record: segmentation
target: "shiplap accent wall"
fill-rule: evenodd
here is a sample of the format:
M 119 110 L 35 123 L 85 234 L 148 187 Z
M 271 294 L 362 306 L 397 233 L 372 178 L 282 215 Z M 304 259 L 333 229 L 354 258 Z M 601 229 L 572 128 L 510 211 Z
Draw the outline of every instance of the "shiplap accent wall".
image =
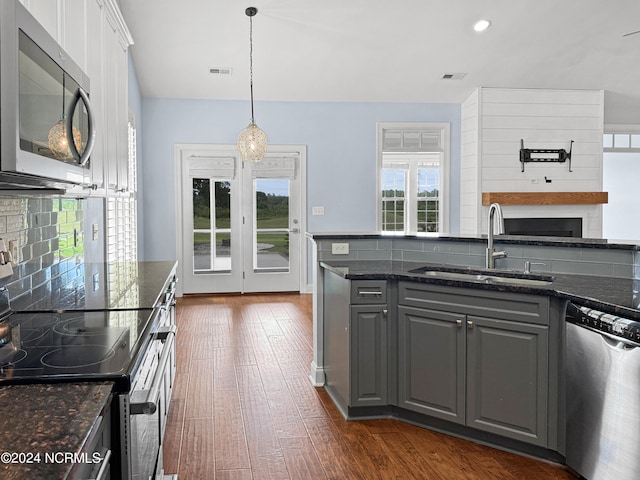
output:
M 481 192 L 535 192 L 602 191 L 602 148 L 604 97 L 604 91 L 478 88 L 462 105 L 462 143 L 461 233 L 473 234 L 487 232 L 486 217 L 488 208 L 481 205 Z M 505 218 L 538 217 L 583 217 L 583 237 L 600 237 L 602 233 L 602 209 L 600 205 L 559 206 L 503 206 Z M 526 163 L 524 173 L 519 159 L 520 139 L 524 139 L 524 148 L 541 149 L 564 149 L 568 151 L 573 140 L 571 172 L 567 163 Z M 476 133 L 477 143 L 472 139 Z
M 461 106 L 461 154 L 460 223 L 461 233 L 476 233 L 480 231 L 480 222 L 479 213 L 481 206 L 480 175 L 480 116 L 479 112 L 480 106 L 479 102 L 480 90 L 476 89 Z

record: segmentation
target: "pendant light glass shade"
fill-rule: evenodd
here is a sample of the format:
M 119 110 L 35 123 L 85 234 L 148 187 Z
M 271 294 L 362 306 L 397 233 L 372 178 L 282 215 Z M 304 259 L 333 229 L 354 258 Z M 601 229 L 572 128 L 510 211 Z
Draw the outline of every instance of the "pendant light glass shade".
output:
M 48 145 L 51 152 L 57 159 L 69 159 L 73 158 L 67 135 L 67 122 L 65 118 L 60 118 L 62 119 L 52 126 L 48 134 Z M 72 127 L 73 140 L 77 149 L 80 150 L 82 141 L 80 132 L 76 127 Z
M 80 131 L 69 122 L 65 113 L 65 98 L 66 94 L 65 81 L 65 76 L 63 73 L 62 84 L 62 113 L 59 121 L 50 128 L 48 135 L 48 145 L 51 152 L 57 159 L 71 159 L 73 156 L 69 143 L 70 137 L 67 132 L 67 123 L 71 126 L 72 130 L 71 132 L 76 149 L 80 150 L 82 141 Z
M 267 145 L 267 136 L 256 124 L 254 120 L 253 83 L 253 60 L 252 19 L 257 13 L 256 7 L 249 7 L 244 11 L 250 20 L 250 91 L 251 113 L 251 119 L 249 124 L 238 136 L 237 146 L 240 156 L 244 161 L 253 162 L 258 162 L 263 158 L 266 153 Z
M 267 145 L 267 136 L 255 123 L 251 122 L 238 136 L 237 148 L 243 160 L 251 162 L 257 162 L 261 160 L 266 153 Z

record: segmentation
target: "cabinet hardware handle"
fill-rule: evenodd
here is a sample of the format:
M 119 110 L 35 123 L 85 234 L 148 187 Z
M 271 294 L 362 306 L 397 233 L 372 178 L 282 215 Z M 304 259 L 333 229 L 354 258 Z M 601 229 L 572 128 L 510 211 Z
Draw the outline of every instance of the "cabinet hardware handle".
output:
M 360 291 L 359 290 L 358 295 L 369 296 L 380 296 L 382 295 L 382 291 Z
M 386 318 L 388 315 L 388 309 L 383 309 L 382 312 L 383 316 Z
M 456 319 L 456 324 L 458 328 L 461 328 L 462 326 L 462 320 L 458 319 L 457 321 Z
M 107 469 L 109 467 L 109 463 L 112 453 L 111 449 L 107 449 L 104 453 L 102 461 L 99 470 L 96 475 L 96 476 L 89 480 L 104 480 Z
M 471 321 L 467 321 L 467 327 L 468 329 L 472 329 L 473 327 L 473 322 Z

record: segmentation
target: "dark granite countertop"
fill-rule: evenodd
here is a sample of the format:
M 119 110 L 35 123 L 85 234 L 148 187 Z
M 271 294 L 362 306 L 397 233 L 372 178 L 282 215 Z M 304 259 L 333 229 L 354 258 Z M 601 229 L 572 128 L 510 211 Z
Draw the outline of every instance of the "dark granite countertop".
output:
M 11 307 L 13 311 L 56 311 L 150 309 L 154 307 L 166 289 L 170 279 L 176 273 L 177 261 L 150 261 L 146 262 L 96 263 L 83 263 L 84 274 L 76 281 L 51 289 L 51 295 L 38 295 L 36 300 L 29 293 L 12 296 Z M 32 294 L 37 295 L 39 291 Z
M 640 250 L 640 240 L 613 240 L 594 238 L 556 237 L 511 235 L 495 235 L 494 240 L 495 244 L 508 244 L 569 247 L 603 249 L 632 250 Z M 307 237 L 315 240 L 340 239 L 344 240 L 349 239 L 406 239 L 471 242 L 476 243 L 487 243 L 487 234 L 467 235 L 435 234 L 417 235 L 405 234 L 401 235 L 385 234 L 378 232 L 357 232 L 353 233 L 337 232 L 321 232 L 317 233 L 307 232 Z
M 558 296 L 588 307 L 640 321 L 639 296 L 640 281 L 631 279 L 567 274 L 550 274 L 554 281 L 549 285 L 541 286 L 501 284 L 496 284 L 430 277 L 409 271 L 428 264 L 423 263 L 400 261 L 337 261 L 320 261 L 321 266 L 347 279 L 389 279 L 408 280 L 427 283 L 482 289 Z M 439 264 L 432 264 L 433 269 L 463 271 L 466 269 Z M 511 276 L 519 276 L 521 272 L 494 270 L 493 272 Z M 532 274 L 531 278 L 540 277 Z
M 110 399 L 112 383 L 72 383 L 17 385 L 8 385 L 0 388 L 0 455 L 4 454 L 0 462 L 0 477 L 4 480 L 45 479 L 67 479 L 72 472 L 75 463 L 64 461 L 62 455 L 47 459 L 46 454 L 50 455 L 58 452 L 75 454 L 82 450 L 98 417 Z M 17 458 L 15 462 L 6 462 L 6 452 L 30 456 L 34 463 L 26 463 Z M 35 461 L 35 454 L 40 454 L 39 461 Z

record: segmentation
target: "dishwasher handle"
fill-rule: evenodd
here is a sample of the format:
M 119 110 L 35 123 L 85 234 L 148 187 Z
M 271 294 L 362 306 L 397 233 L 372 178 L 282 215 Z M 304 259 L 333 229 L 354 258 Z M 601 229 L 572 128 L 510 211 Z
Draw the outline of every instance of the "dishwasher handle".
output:
M 630 350 L 640 346 L 640 321 L 619 316 L 585 307 L 580 307 L 570 302 L 567 307 L 565 320 L 570 324 L 573 324 L 580 328 L 599 334 L 609 347 L 618 347 L 626 350 Z
M 640 347 L 639 344 L 624 338 L 604 332 L 600 331 L 594 331 L 599 334 L 603 340 L 609 347 L 621 350 L 632 350 L 636 348 Z

